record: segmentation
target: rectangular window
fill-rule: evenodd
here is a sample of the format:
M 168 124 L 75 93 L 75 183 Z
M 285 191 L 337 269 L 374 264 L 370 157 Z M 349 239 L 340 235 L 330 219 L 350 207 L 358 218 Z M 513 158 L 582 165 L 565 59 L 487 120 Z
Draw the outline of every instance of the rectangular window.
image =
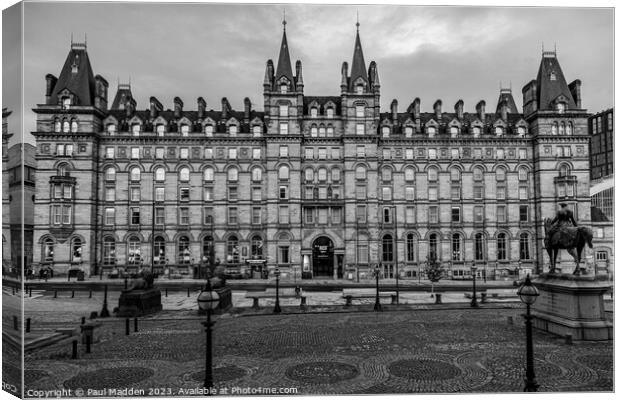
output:
M 228 200 L 230 201 L 234 201 L 238 200 L 238 192 L 237 187 L 228 187 Z
M 236 225 L 238 222 L 238 212 L 236 207 L 229 207 L 228 210 L 228 223 L 232 225 Z
M 211 207 L 205 207 L 204 210 L 204 223 L 207 225 L 209 225 L 213 224 L 213 208 Z
M 503 186 L 497 186 L 496 191 L 496 198 L 499 200 L 505 200 L 506 198 L 506 187 L 502 185 Z
M 453 223 L 457 223 L 461 221 L 461 211 L 460 207 L 452 207 L 451 212 L 451 220 Z
M 314 149 L 312 148 L 306 148 L 305 151 L 305 158 L 311 160 L 314 158 Z
M 366 193 L 366 186 L 356 186 L 356 199 L 363 200 L 364 200 L 367 198 Z
M 279 108 L 279 116 L 282 117 L 288 117 L 289 106 L 287 105 L 280 105 Z
M 106 147 L 106 158 L 111 159 L 115 158 L 114 157 L 114 147 Z
M 363 264 L 367 264 L 368 262 L 368 257 L 369 249 L 367 244 L 359 244 L 357 249 L 358 251 L 358 263 Z
M 105 197 L 106 201 L 111 202 L 115 201 L 115 188 L 109 187 L 108 186 L 105 190 Z
M 289 246 L 278 246 L 278 263 L 281 264 L 288 264 L 290 263 L 289 254 Z
M 365 133 L 365 125 L 363 124 L 356 124 L 356 134 L 359 135 L 364 135 Z
M 61 199 L 62 197 L 62 185 L 54 185 L 54 192 L 53 197 L 57 199 Z
M 339 208 L 332 208 L 331 211 L 331 220 L 332 224 L 340 224 L 341 222 L 341 209 Z
M 331 151 L 331 158 L 335 160 L 339 159 L 340 157 L 340 149 L 338 148 L 332 148 Z
M 437 153 L 436 149 L 428 149 L 428 158 L 431 159 L 437 159 Z
M 438 207 L 436 206 L 429 206 L 429 223 L 433 223 L 435 224 L 439 222 L 438 215 Z
M 408 206 L 407 208 L 406 206 L 406 211 L 405 215 L 406 223 L 410 224 L 415 223 L 415 207 Z
M 261 224 L 261 208 L 259 207 L 256 207 L 252 208 L 252 224 Z
M 507 222 L 506 219 L 506 207 L 503 205 L 498 205 L 497 208 L 497 216 L 496 216 L 498 224 L 499 223 L 503 223 Z
M 237 149 L 235 148 L 229 148 L 228 151 L 228 158 L 231 159 L 236 159 L 237 157 Z
M 140 148 L 136 147 L 132 147 L 131 150 L 131 158 L 134 159 L 139 159 L 140 157 Z
M 392 213 L 392 209 L 388 207 L 384 208 L 383 209 L 383 223 L 392 223 L 393 221 Z
M 460 185 L 452 185 L 451 188 L 451 198 L 452 200 L 456 200 L 460 199 L 461 189 Z
M 279 199 L 283 200 L 288 199 L 288 186 L 280 186 L 279 189 Z
M 155 190 L 155 201 L 158 202 L 163 202 L 165 199 L 165 195 L 164 197 L 165 192 L 165 188 L 163 187 L 157 187 Z
M 71 144 L 66 144 L 65 149 L 65 155 L 68 156 L 72 156 L 73 150 L 73 145 Z
M 474 209 L 474 221 L 478 223 L 482 223 L 484 220 L 484 211 L 483 206 L 475 206 Z
M 525 149 L 519 149 L 519 159 L 526 159 L 527 157 L 527 150 Z
M 64 149 L 64 144 L 57 144 L 56 149 L 56 154 L 59 155 L 64 155 L 65 150 Z
M 189 149 L 187 148 L 180 148 L 180 159 L 188 159 L 189 157 Z
M 318 159 L 321 160 L 325 160 L 327 157 L 327 149 L 325 148 L 319 148 L 318 151 Z
M 318 223 L 322 225 L 326 225 L 327 224 L 327 220 L 328 212 L 327 208 L 319 208 L 318 211 Z
M 255 201 L 261 201 L 261 188 L 259 187 L 255 187 L 253 188 L 252 189 L 252 200 Z
M 53 224 L 58 225 L 60 225 L 62 221 L 61 218 L 61 207 L 58 205 L 54 205 L 52 208 L 52 218 Z
M 437 187 L 429 187 L 428 190 L 428 199 L 431 200 L 437 200 L 438 193 L 437 191 Z
M 158 225 L 164 225 L 165 219 L 164 209 L 163 207 L 159 207 L 155 209 L 155 224 Z
M 190 200 L 190 189 L 188 188 L 181 188 L 180 187 L 179 192 L 180 201 L 186 202 Z
M 356 208 L 356 216 L 357 222 L 361 223 L 365 223 L 366 221 L 366 214 L 367 216 L 366 206 L 364 205 L 358 205 Z
M 522 222 L 528 222 L 529 220 L 529 207 L 526 205 L 523 205 L 519 206 L 519 221 Z
M 410 148 L 407 148 L 405 151 L 405 159 L 408 160 L 413 160 L 414 158 L 414 149 Z
M 279 153 L 280 157 L 288 157 L 288 146 L 280 146 L 279 149 Z
M 365 157 L 366 155 L 365 150 L 365 146 L 361 145 L 358 145 L 356 151 L 357 157 Z
M 327 188 L 325 187 L 319 187 L 319 199 L 327 199 Z
M 134 208 L 131 208 L 131 219 L 130 223 L 133 225 L 139 225 L 140 223 L 140 208 L 136 207 L 132 207 Z
M 136 202 L 140 201 L 141 195 L 141 189 L 138 187 L 132 187 L 131 190 L 131 200 L 132 202 Z
M 460 158 L 460 154 L 459 149 L 451 149 L 451 155 L 452 159 L 456 159 Z
M 204 154 L 204 158 L 207 159 L 212 159 L 213 157 L 213 149 L 211 148 L 205 148 Z
M 528 198 L 528 190 L 527 186 L 520 186 L 519 189 L 519 199 L 522 200 L 527 200 Z
M 281 122 L 279 125 L 280 134 L 283 135 L 287 135 L 288 133 L 288 123 L 284 122 Z
M 288 206 L 280 206 L 279 209 L 278 220 L 280 224 L 288 224 L 289 222 L 289 213 Z
M 415 199 L 415 187 L 411 186 L 407 186 L 405 189 L 405 199 L 408 201 L 414 201 Z
M 105 211 L 105 219 L 104 224 L 107 225 L 114 225 L 115 221 L 115 209 L 113 208 L 106 208 Z
M 187 208 L 179 208 L 179 224 L 182 225 L 189 225 L 189 209 Z
M 356 105 L 355 109 L 356 111 L 356 117 L 359 118 L 363 118 L 365 113 L 365 106 L 363 105 Z
M 474 151 L 474 158 L 477 159 L 481 159 L 482 157 L 482 149 L 478 148 L 475 148 Z
M 252 158 L 256 160 L 261 158 L 261 149 L 259 148 L 254 148 L 252 151 Z
M 156 154 L 156 158 L 158 159 L 162 159 L 164 158 L 165 150 L 164 148 L 158 147 L 155 152 Z
M 382 199 L 385 200 L 392 200 L 392 192 L 391 187 L 382 187 Z
M 483 186 L 479 185 L 475 185 L 473 190 L 474 198 L 474 199 L 479 200 L 481 200 L 483 197 Z
M 310 208 L 306 208 L 308 209 L 305 209 L 305 222 L 308 224 L 313 224 L 314 222 L 314 209 Z
M 504 149 L 496 149 L 496 158 L 499 159 L 504 159 L 505 157 Z
M 382 155 L 383 159 L 387 160 L 391 159 L 391 149 L 385 149 L 385 147 L 382 151 Z

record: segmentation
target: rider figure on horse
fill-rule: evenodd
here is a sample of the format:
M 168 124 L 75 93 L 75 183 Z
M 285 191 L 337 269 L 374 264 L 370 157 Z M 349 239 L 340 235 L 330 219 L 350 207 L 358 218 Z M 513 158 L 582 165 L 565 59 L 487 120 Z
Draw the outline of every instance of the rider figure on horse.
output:
M 577 227 L 577 224 L 574 218 L 574 214 L 568 207 L 566 203 L 561 203 L 560 206 L 561 208 L 557 211 L 556 216 L 551 222 L 554 230 L 556 230 L 563 226 L 568 226 L 568 225 L 572 226 Z

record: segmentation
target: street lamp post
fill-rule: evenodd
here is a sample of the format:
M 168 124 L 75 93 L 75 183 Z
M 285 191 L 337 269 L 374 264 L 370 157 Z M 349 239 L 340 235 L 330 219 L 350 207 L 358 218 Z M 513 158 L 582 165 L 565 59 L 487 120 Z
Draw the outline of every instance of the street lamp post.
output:
M 100 313 L 100 317 L 102 318 L 106 318 L 110 316 L 110 315 L 107 304 L 107 300 L 108 288 L 107 284 L 105 285 L 104 286 L 104 297 L 102 309 Z
M 199 308 L 205 312 L 206 310 L 207 320 L 201 324 L 205 326 L 206 336 L 206 348 L 205 371 L 205 376 L 204 387 L 210 391 L 213 386 L 212 354 L 212 328 L 214 324 L 211 319 L 211 315 L 213 311 L 219 305 L 219 296 L 217 292 L 211 290 L 211 285 L 209 279 L 207 282 L 206 290 L 200 293 L 197 300 Z
M 278 314 L 282 311 L 281 310 L 279 302 L 279 282 L 280 272 L 279 268 L 274 269 L 274 274 L 276 278 L 276 299 L 275 306 L 273 312 L 274 313 Z
M 530 306 L 536 301 L 539 294 L 538 290 L 532 283 L 528 274 L 524 283 L 518 290 L 517 293 L 521 301 L 526 304 L 525 324 L 526 326 L 526 375 L 524 392 L 536 392 L 539 386 L 535 378 L 533 352 L 532 327 L 532 316 L 530 312 Z
M 472 307 L 477 307 L 479 306 L 477 301 L 476 290 L 476 274 L 477 268 L 475 262 L 476 261 L 472 261 L 471 272 L 472 272 L 473 284 L 473 288 L 472 299 L 470 305 Z
M 378 264 L 377 264 L 375 268 L 376 286 L 376 296 L 374 308 L 374 311 L 382 311 L 382 308 L 380 303 L 379 290 L 379 278 L 380 268 Z

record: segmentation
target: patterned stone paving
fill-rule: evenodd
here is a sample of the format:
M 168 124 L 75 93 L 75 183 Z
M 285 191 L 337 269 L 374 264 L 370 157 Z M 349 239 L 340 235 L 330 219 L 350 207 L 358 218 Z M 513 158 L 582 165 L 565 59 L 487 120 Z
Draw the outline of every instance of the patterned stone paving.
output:
M 484 308 L 476 310 L 421 310 L 375 313 L 346 313 L 218 317 L 214 330 L 214 381 L 218 388 L 243 387 L 297 388 L 299 394 L 451 393 L 518 392 L 523 390 L 525 355 L 522 310 L 515 308 Z M 97 388 L 109 385 L 143 388 L 164 387 L 175 389 L 201 387 L 204 376 L 205 335 L 199 319 L 165 319 L 165 313 L 160 319 L 140 320 L 140 331 L 125 337 L 123 320 L 110 319 L 103 322 L 101 341 L 93 345 L 93 352 L 87 355 L 81 347 L 78 360 L 71 360 L 68 345 L 55 345 L 26 356 L 26 367 L 30 372 L 29 388 L 44 389 L 68 387 Z M 562 338 L 535 331 L 535 370 L 541 391 L 613 391 L 613 342 L 576 342 L 568 346 Z M 512 317 L 515 324 L 508 323 L 507 317 Z

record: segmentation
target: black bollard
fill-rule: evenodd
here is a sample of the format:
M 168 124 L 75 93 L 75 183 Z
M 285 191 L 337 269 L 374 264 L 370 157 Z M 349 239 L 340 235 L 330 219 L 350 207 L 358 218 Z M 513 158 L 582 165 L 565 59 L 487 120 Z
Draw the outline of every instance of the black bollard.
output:
M 90 289 L 89 292 L 89 298 L 92 298 L 92 289 Z
M 27 318 L 26 323 L 26 333 L 29 333 L 31 330 L 31 318 Z
M 54 290 L 54 298 L 57 298 L 57 290 Z
M 190 297 L 190 289 L 188 286 L 187 291 L 187 297 Z
M 18 323 L 18 318 L 17 316 L 13 316 L 13 320 L 14 330 L 19 330 Z
M 126 276 L 124 279 L 124 289 L 127 290 L 128 288 L 128 280 Z
M 72 343 L 72 359 L 77 359 L 78 349 L 78 342 L 77 340 L 73 340 Z
M 15 287 L 12 286 L 12 295 L 15 295 Z
M 86 317 L 81 317 L 81 324 L 84 325 L 86 321 Z
M 91 335 L 87 335 L 86 338 L 86 353 L 90 354 L 91 352 L 91 343 L 92 337 Z
M 75 292 L 73 289 L 72 292 L 71 298 L 74 298 L 75 294 Z
M 126 335 L 129 335 L 130 333 L 130 323 L 129 318 L 126 318 L 125 321 L 125 331 Z
M 31 287 L 26 289 L 28 293 L 29 297 L 32 297 L 32 289 Z
M 166 287 L 165 292 L 165 297 L 168 297 L 168 290 Z
M 138 318 L 136 318 L 138 317 L 134 318 L 134 332 L 138 332 Z

